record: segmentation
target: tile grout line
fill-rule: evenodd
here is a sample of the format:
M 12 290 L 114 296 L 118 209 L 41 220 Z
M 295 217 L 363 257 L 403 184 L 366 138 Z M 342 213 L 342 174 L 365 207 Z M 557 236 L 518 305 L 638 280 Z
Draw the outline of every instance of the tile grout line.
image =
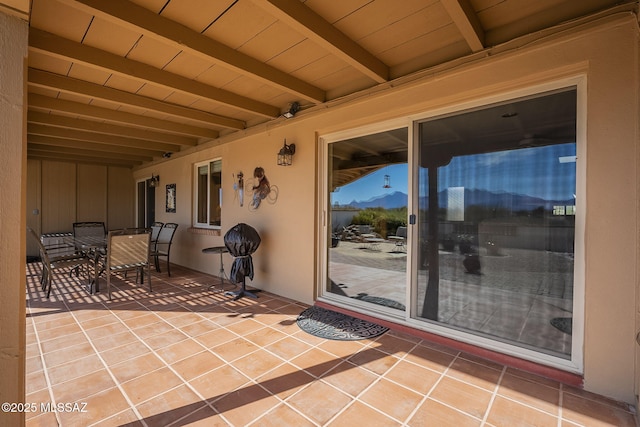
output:
M 269 350 L 263 345 L 255 343 L 250 340 L 246 339 L 244 335 L 240 335 L 232 330 L 230 330 L 224 325 L 218 325 L 223 329 L 227 330 L 232 333 L 250 342 L 258 347 L 255 351 L 241 356 L 231 361 L 225 363 L 232 368 L 236 370 L 249 379 L 249 383 L 258 386 L 271 396 L 277 399 L 279 403 L 253 420 L 248 424 L 253 424 L 259 420 L 279 405 L 283 404 L 296 412 L 311 422 L 318 425 L 310 419 L 303 413 L 302 413 L 287 403 L 286 400 L 281 398 L 267 389 L 258 381 L 256 379 L 250 378 L 244 373 L 233 366 L 233 362 L 247 356 L 248 354 L 252 354 L 262 350 L 272 355 L 281 361 L 278 365 L 266 371 L 259 376 L 262 377 L 284 365 L 291 365 L 298 369 L 301 369 L 294 364 L 293 365 L 289 359 L 285 359 Z M 251 319 L 263 326 L 259 329 L 257 331 L 268 328 L 285 335 L 282 337 L 268 344 L 271 345 L 285 339 L 290 338 L 297 340 L 305 344 L 307 344 L 287 332 L 283 332 L 257 319 Z M 288 314 L 278 312 L 277 309 L 266 308 L 272 313 L 287 316 Z M 300 354 L 303 354 L 318 346 L 312 346 Z M 217 401 L 227 396 L 233 392 L 233 390 L 216 400 Z M 287 303 L 280 307 L 281 308 L 296 303 Z M 210 350 L 215 355 L 220 358 L 214 352 Z M 299 391 L 307 387 L 305 386 Z M 222 345 L 222 343 L 217 345 Z
M 346 405 L 331 418 L 326 422 L 329 423 L 333 421 L 357 402 L 366 406 L 403 425 L 402 421 L 398 420 L 391 415 L 380 410 L 361 400 L 361 396 L 365 393 L 370 390 L 383 379 L 389 381 L 385 376 L 388 372 L 400 363 L 406 356 L 409 352 L 417 347 L 419 343 L 414 343 L 413 347 L 401 357 L 393 356 L 395 355 L 381 350 L 374 349 L 388 356 L 395 357 L 397 358 L 393 365 L 388 368 L 385 372 L 381 374 L 371 371 L 377 378 L 362 390 Z M 370 343 L 368 347 L 372 349 L 373 343 L 379 341 L 376 339 Z M 354 364 L 355 367 L 361 367 L 358 365 Z M 411 389 L 404 387 L 412 391 Z M 349 358 L 353 356 L 352 354 Z
M 322 351 L 336 358 L 342 359 L 341 361 L 331 368 L 323 373 L 322 376 L 317 376 L 303 368 L 295 364 L 290 360 L 285 361 L 295 368 L 306 373 L 311 376 L 314 380 L 306 384 L 298 390 L 290 395 L 285 399 L 281 400 L 285 405 L 301 415 L 305 418 L 310 420 L 314 425 L 319 425 L 317 422 L 311 419 L 305 414 L 289 403 L 290 399 L 299 394 L 316 382 L 320 382 L 342 393 L 342 391 L 332 384 L 324 380 L 324 377 L 339 366 L 345 363 L 353 364 L 354 368 L 359 367 L 341 356 L 339 356 L 318 347 L 330 340 L 324 339 L 324 340 L 312 346 L 304 352 L 295 356 L 297 357 L 314 349 Z M 370 347 L 376 341 L 372 341 L 365 345 L 355 353 L 350 355 L 350 357 Z M 292 334 L 288 336 L 295 338 Z M 356 399 L 353 396 L 352 402 Z M 331 419 L 325 423 L 326 425 Z
M 94 346 L 92 338 L 87 334 L 86 330 L 76 316 L 71 312 L 74 310 L 68 310 L 88 340 L 90 342 L 91 346 L 113 380 L 134 413 L 141 423 L 147 427 L 147 424 L 142 416 L 139 412 L 136 405 L 131 401 L 128 395 L 122 387 L 120 382 L 112 372 L 109 366 L 103 358 L 97 348 Z M 114 323 L 118 322 L 124 325 L 130 333 L 131 333 L 135 336 L 137 340 L 150 349 L 152 353 L 166 364 L 162 358 L 152 349 L 146 344 L 146 341 L 141 339 L 125 322 L 106 305 L 105 301 L 100 300 L 99 302 L 106 311 L 117 319 Z M 130 300 L 148 312 L 155 315 L 161 321 L 167 322 L 156 313 L 150 310 L 145 306 L 136 300 Z M 116 284 L 116 289 L 119 290 L 119 288 Z M 64 302 L 65 305 L 68 309 L 68 305 Z M 175 387 L 168 390 L 167 391 L 175 389 Z M 95 422 L 100 422 L 103 420 L 99 420 Z M 111 416 L 117 415 L 116 413 Z
M 564 394 L 563 390 L 564 388 L 562 383 L 559 384 L 558 393 L 558 418 L 557 427 L 562 427 L 563 415 L 563 404 Z
M 230 424 L 224 416 L 185 379 L 163 358 L 146 342 L 146 339 L 142 339 L 132 328 L 116 315 L 121 323 L 135 336 L 138 341 L 148 348 L 150 352 L 160 360 L 164 365 L 168 369 L 183 382 L 178 385 L 153 396 L 139 403 L 142 404 L 151 400 L 167 392 L 184 385 L 203 401 L 202 406 L 190 412 L 176 421 L 171 423 L 172 424 L 191 415 L 207 406 L 211 408 L 215 413 L 221 416 L 224 421 Z M 185 339 L 193 339 L 193 337 L 186 335 L 183 331 L 149 309 L 138 301 L 133 300 L 146 310 L 154 314 L 159 320 L 168 324 L 175 330 L 180 330 L 181 333 L 185 335 Z M 145 425 L 147 425 L 140 413 L 139 418 Z M 188 308 L 180 305 L 190 313 L 195 313 Z M 203 349 L 218 357 L 210 349 Z M 136 406 L 131 404 L 136 410 L 136 414 L 139 414 Z M 122 391 L 129 401 L 128 396 L 124 390 Z M 225 365 L 230 364 L 223 359 Z M 150 372 L 154 372 L 163 368 L 159 368 Z M 207 319 L 200 315 L 203 319 L 211 321 L 210 319 Z M 217 325 L 223 328 L 223 326 Z M 233 331 L 228 331 L 232 333 Z
M 395 418 L 389 414 L 388 414 L 361 400 L 361 398 L 365 392 L 369 390 L 376 384 L 380 383 L 382 379 L 383 379 L 415 393 L 422 394 L 402 384 L 400 384 L 386 377 L 389 372 L 403 361 L 410 362 L 406 358 L 408 354 L 419 346 L 420 342 L 414 342 L 412 347 L 407 351 L 405 351 L 403 356 L 398 358 L 398 360 L 382 374 L 377 374 L 377 379 L 360 393 L 356 397 L 354 400 L 379 412 L 402 425 L 406 424 L 414 412 L 416 410 L 410 412 L 404 422 Z M 395 337 L 398 339 L 409 342 L 403 338 Z M 420 401 L 424 401 L 424 396 Z M 385 352 L 386 354 L 393 355 Z
M 166 367 L 172 371 L 183 383 L 186 386 L 200 398 L 204 402 L 203 406 L 195 410 L 175 421 L 171 424 L 174 424 L 200 410 L 206 406 L 208 406 L 216 413 L 221 416 L 223 420 L 227 421 L 226 417 L 213 406 L 214 401 L 210 402 L 203 396 L 184 378 L 159 355 L 158 355 L 154 349 L 149 346 L 146 342 L 140 339 L 140 338 L 129 325 L 125 324 L 128 330 L 133 334 L 157 357 L 162 360 Z M 246 377 L 249 381 L 245 384 L 252 383 L 260 387 L 271 395 L 282 401 L 278 396 L 273 395 L 260 384 L 233 366 L 234 361 L 247 356 L 247 354 L 243 355 L 232 361 L 227 362 L 210 349 L 205 347 L 204 350 L 221 359 L 227 365 L 236 370 Z M 210 321 L 215 324 L 216 324 L 222 329 L 226 330 L 239 338 L 245 339 L 244 336 L 237 333 L 229 329 L 224 325 L 217 324 L 215 321 L 191 310 L 190 308 L 178 303 L 183 308 L 189 312 L 197 314 L 204 320 Z M 195 337 L 190 336 L 184 333 L 179 327 L 175 326 L 165 319 L 155 314 L 162 321 L 170 325 L 174 329 L 180 330 L 181 333 L 185 334 L 186 339 L 190 339 L 195 341 L 202 346 Z M 256 351 L 263 349 L 284 361 L 272 369 L 273 370 L 287 362 L 277 355 L 270 352 L 262 346 L 257 346 L 259 347 Z M 145 401 L 146 402 L 168 391 L 173 390 L 181 386 L 179 385 L 158 395 L 153 396 Z M 233 390 L 216 400 L 217 401 L 232 393 Z M 263 324 L 262 322 L 256 321 L 265 327 L 270 327 L 270 325 Z M 125 322 L 116 315 L 122 324 Z M 146 309 L 148 308 L 139 303 L 138 303 Z M 224 303 L 227 301 L 221 301 L 218 303 Z M 217 344 L 222 346 L 223 343 Z M 286 334 L 287 336 L 291 336 L 290 334 Z M 176 287 L 171 284 L 168 285 Z M 275 311 L 270 309 L 269 309 L 269 311 Z M 287 338 L 285 336 L 281 339 Z M 286 306 L 291 304 L 285 304 Z M 265 374 L 271 371 L 271 370 L 265 373 Z M 207 374 L 205 373 L 199 376 Z M 192 324 L 197 322 L 193 322 Z
M 492 393 L 489 403 L 485 411 L 482 421 L 481 425 L 483 426 L 487 424 L 487 420 L 491 411 L 494 402 L 498 393 L 498 389 L 499 389 L 507 369 L 507 367 L 503 366 L 501 373 Z
M 435 381 L 431 388 L 424 394 L 424 396 L 414 409 L 407 417 L 403 425 L 406 426 L 408 422 L 417 412 L 419 408 L 423 406 L 425 402 L 429 399 L 431 394 L 440 383 L 444 377 L 446 377 L 449 370 L 458 359 L 462 353 L 458 352 L 447 366 L 440 374 L 439 378 Z M 451 408 L 459 412 L 465 414 L 456 408 Z M 448 407 L 452 406 L 440 402 L 439 403 L 443 404 Z
M 93 343 L 93 341 L 86 331 L 82 324 L 73 313 L 71 310 L 70 313 L 78 324 L 81 330 L 87 339 L 106 370 L 129 405 L 134 414 L 135 414 L 144 426 L 148 426 L 137 409 L 137 408 L 130 399 L 128 395 L 125 391 L 121 386 L 120 382 L 115 376 L 111 370 L 109 364 L 105 361 L 100 353 Z M 101 301 L 101 303 L 108 312 L 113 315 L 117 318 L 117 316 L 113 313 L 111 309 L 106 306 Z M 67 305 L 65 301 L 65 306 Z
M 44 353 L 42 348 L 42 344 L 39 336 L 37 327 L 35 321 L 33 317 L 30 318 L 33 327 L 35 336 L 39 351 L 39 354 L 43 369 L 43 372 L 47 386 L 48 392 L 52 402 L 51 402 L 54 406 L 56 403 L 55 396 L 53 392 L 52 385 L 50 380 L 46 362 L 44 358 Z M 55 411 L 54 415 L 59 426 L 61 423 L 57 411 Z M 29 301 L 29 311 L 31 314 L 31 305 Z
M 95 353 L 116 385 L 123 395 L 136 416 L 140 418 L 140 415 L 135 407 L 121 388 L 119 382 L 114 376 L 106 363 L 95 346 L 91 337 L 87 334 L 85 329 L 77 317 L 70 308 L 65 297 L 69 293 L 62 293 L 58 288 L 60 301 L 64 306 L 66 311 L 74 320 L 89 343 Z M 39 347 L 46 379 L 53 405 L 56 403 L 55 396 L 46 367 L 46 363 L 44 359 L 44 355 L 34 319 L 32 319 Z M 58 424 L 61 425 L 61 421 L 59 418 L 57 410 L 55 414 Z M 111 310 L 100 301 L 99 303 L 112 314 Z M 142 420 L 143 425 L 147 426 L 147 424 Z
M 497 397 L 498 396 L 504 399 L 518 404 L 524 406 L 528 408 L 551 416 L 558 419 L 559 415 L 558 414 L 554 414 L 544 409 L 539 408 L 517 399 L 497 393 Z
M 319 382 L 344 394 L 344 392 L 331 383 L 327 382 L 324 378 L 327 374 L 331 375 L 330 373 L 344 363 L 351 364 L 356 368 L 359 366 L 351 362 L 346 358 L 339 356 L 318 347 L 318 346 L 330 341 L 325 338 L 323 341 L 313 346 L 305 352 L 305 353 L 315 348 L 316 349 L 327 353 L 334 357 L 341 359 L 341 361 L 331 368 L 323 373 L 322 376 L 317 376 L 306 370 L 296 365 L 290 361 L 288 361 L 292 366 L 305 372 L 315 379 L 314 380 L 290 395 L 283 401 L 286 405 L 302 415 L 306 418 L 309 417 L 293 406 L 288 401 L 295 396 L 301 393 L 315 383 Z M 356 353 L 349 355 L 349 358 L 371 347 L 374 341 L 362 346 Z M 350 406 L 353 401 L 355 401 L 355 397 L 351 397 L 347 392 L 346 394 L 352 399 L 351 403 L 346 406 Z M 311 420 L 314 424 L 319 425 L 315 420 Z M 325 424 L 329 423 L 333 417 L 328 421 Z

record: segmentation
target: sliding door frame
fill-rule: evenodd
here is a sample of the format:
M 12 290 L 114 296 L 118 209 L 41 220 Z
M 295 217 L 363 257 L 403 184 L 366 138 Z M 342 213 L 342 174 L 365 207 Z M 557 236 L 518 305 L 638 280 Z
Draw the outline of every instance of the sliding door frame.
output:
M 336 306 L 399 324 L 482 348 L 582 375 L 584 367 L 585 277 L 585 233 L 587 198 L 586 186 L 587 84 L 586 74 L 579 74 L 540 84 L 528 86 L 521 89 L 501 92 L 490 96 L 450 105 L 446 107 L 425 111 L 399 119 L 320 136 L 318 140 L 319 177 L 318 181 L 320 218 L 318 240 L 321 244 L 318 259 L 318 300 Z M 419 167 L 416 162 L 418 151 L 417 135 L 420 122 L 461 113 L 524 97 L 534 97 L 550 91 L 572 88 L 576 88 L 576 200 L 573 302 L 573 323 L 571 357 L 567 359 L 461 331 L 418 319 L 414 302 L 417 297 L 417 258 L 418 226 L 411 225 L 408 217 L 407 249 L 407 310 L 401 316 L 383 308 L 377 308 L 357 300 L 336 296 L 327 291 L 328 275 L 327 243 L 330 232 L 327 227 L 330 222 L 328 176 L 329 170 L 328 145 L 341 140 L 405 126 L 408 126 L 408 154 L 409 184 L 408 215 L 417 214 L 418 201 L 417 186 Z

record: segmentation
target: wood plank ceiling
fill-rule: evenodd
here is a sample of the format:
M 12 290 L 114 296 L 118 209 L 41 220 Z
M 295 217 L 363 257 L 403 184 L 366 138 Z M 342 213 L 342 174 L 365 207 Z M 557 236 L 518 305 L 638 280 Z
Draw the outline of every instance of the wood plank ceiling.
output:
M 29 35 L 28 106 L 28 158 L 54 159 L 132 167 L 268 121 L 285 120 L 282 115 L 296 102 L 307 109 L 547 28 L 613 7 L 620 1 L 616 0 L 228 0 L 32 0 Z

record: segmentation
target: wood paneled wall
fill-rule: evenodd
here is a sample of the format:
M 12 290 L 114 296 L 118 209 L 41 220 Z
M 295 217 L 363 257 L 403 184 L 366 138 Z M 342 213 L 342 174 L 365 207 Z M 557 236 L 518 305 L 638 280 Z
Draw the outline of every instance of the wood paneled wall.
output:
M 107 198 L 108 190 L 107 182 L 108 166 L 77 164 L 77 194 L 76 217 L 78 222 L 83 221 L 102 221 L 108 224 L 108 217 L 107 210 L 108 202 Z
M 82 221 L 105 221 L 108 230 L 135 226 L 135 185 L 131 169 L 127 168 L 57 161 L 29 160 L 27 172 L 27 225 L 33 228 L 40 234 L 47 233 L 72 231 L 72 223 Z M 37 248 L 28 238 L 27 255 L 37 255 Z

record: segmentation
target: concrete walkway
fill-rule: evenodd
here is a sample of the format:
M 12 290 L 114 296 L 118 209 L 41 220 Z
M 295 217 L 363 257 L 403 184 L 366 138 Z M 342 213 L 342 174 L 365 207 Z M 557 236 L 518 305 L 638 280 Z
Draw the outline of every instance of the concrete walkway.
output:
M 560 357 L 569 357 L 571 349 L 571 335 L 562 331 L 550 322 L 565 325 L 572 316 L 572 260 L 570 256 L 551 252 L 516 249 L 504 249 L 500 256 L 487 256 L 481 253 L 481 274 L 468 274 L 462 265 L 464 254 L 440 251 L 439 322 L 475 333 L 510 341 L 517 345 L 533 346 L 541 351 Z M 378 250 L 372 250 L 351 242 L 340 242 L 338 247 L 330 249 L 330 278 L 334 283 L 333 292 L 356 298 L 364 296 L 386 298 L 406 305 L 406 275 L 407 253 L 395 252 L 394 242 L 381 243 Z M 416 313 L 421 313 L 428 279 L 428 269 L 420 269 L 418 275 Z

